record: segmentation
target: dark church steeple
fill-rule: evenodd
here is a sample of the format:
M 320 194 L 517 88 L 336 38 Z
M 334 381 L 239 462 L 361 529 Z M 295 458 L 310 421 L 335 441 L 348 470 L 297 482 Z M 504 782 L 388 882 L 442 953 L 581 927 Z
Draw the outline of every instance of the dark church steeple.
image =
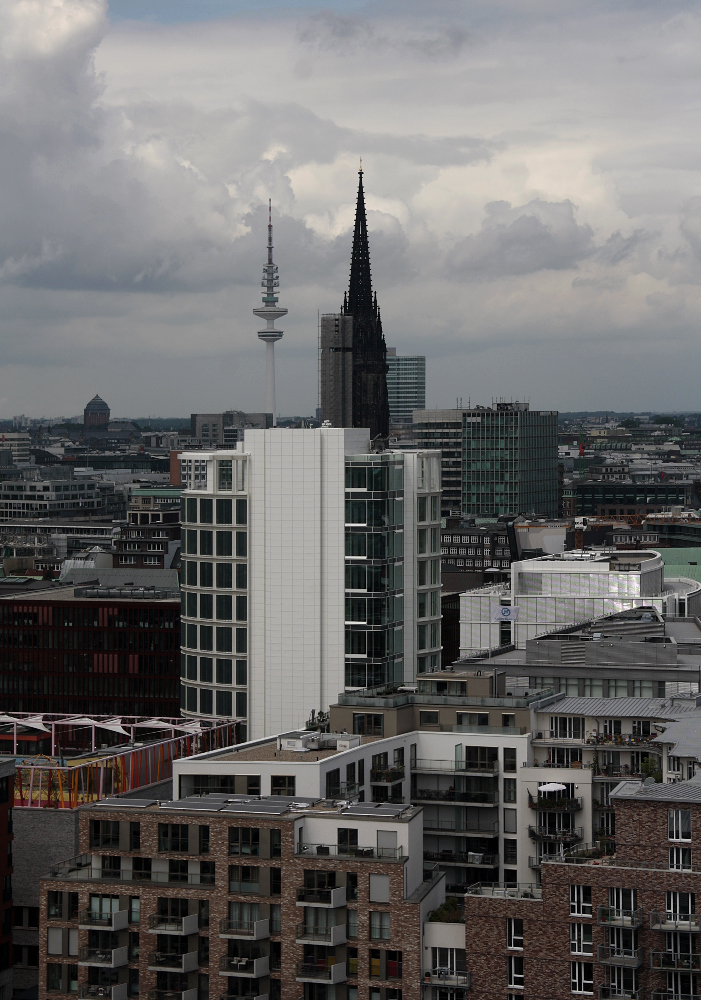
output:
M 373 439 L 379 437 L 387 439 L 389 435 L 389 409 L 386 376 L 387 372 L 386 351 L 376 294 L 373 298 L 366 213 L 364 197 L 362 163 L 361 161 L 348 295 L 344 299 L 344 313 L 353 317 L 353 399 L 352 410 L 354 427 L 369 427 Z

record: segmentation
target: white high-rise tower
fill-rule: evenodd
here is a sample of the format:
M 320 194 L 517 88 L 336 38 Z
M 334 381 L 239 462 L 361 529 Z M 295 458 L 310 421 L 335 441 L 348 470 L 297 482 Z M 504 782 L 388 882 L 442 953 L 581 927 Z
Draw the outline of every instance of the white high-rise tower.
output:
M 265 290 L 262 297 L 263 307 L 253 310 L 254 315 L 267 321 L 267 329 L 258 332 L 258 336 L 266 345 L 266 411 L 273 414 L 273 426 L 276 426 L 275 368 L 274 349 L 275 343 L 283 337 L 283 331 L 275 329 L 275 321 L 287 314 L 288 310 L 277 305 L 278 299 L 274 290 L 279 287 L 279 279 L 278 268 L 273 261 L 273 229 L 271 217 L 271 201 L 269 200 L 268 249 L 267 262 L 263 270 L 262 286 Z

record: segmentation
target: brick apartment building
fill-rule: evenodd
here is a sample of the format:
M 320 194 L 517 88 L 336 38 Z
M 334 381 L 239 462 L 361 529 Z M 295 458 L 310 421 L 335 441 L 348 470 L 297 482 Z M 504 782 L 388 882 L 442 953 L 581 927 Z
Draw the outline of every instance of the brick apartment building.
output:
M 465 902 L 466 949 L 474 994 L 482 998 L 560 1000 L 574 996 L 622 997 L 634 1000 L 688 1000 L 699 995 L 701 968 L 700 924 L 701 866 L 697 853 L 701 842 L 701 781 L 698 777 L 684 782 L 659 784 L 626 780 L 610 795 L 616 811 L 616 852 L 612 857 L 595 848 L 583 848 L 542 863 L 542 884 L 514 886 L 482 885 L 469 890 Z
M 217 998 L 278 998 L 282 1000 L 358 1000 L 399 1000 L 420 997 L 422 979 L 432 982 L 432 970 L 422 973 L 422 926 L 429 913 L 444 901 L 444 876 L 437 874 L 424 881 L 421 841 L 421 810 L 411 806 L 342 803 L 285 794 L 288 787 L 280 783 L 274 795 L 258 797 L 260 779 L 241 794 L 213 794 L 169 802 L 114 799 L 81 809 L 79 835 L 81 856 L 54 867 L 40 885 L 40 995 L 105 996 L 118 1000 L 139 994 L 152 1000 L 207 1000 Z
M 0 692 L 4 712 L 55 712 L 58 706 L 69 711 L 100 715 L 131 714 L 173 717 L 180 713 L 180 604 L 178 591 L 146 591 L 137 587 L 114 589 L 55 585 L 45 590 L 0 599 Z
M 122 528 L 120 537 L 116 540 L 113 561 L 114 568 L 155 569 L 171 568 L 177 550 L 180 546 L 180 489 L 169 487 L 134 488 L 130 499 L 128 513 L 128 524 Z

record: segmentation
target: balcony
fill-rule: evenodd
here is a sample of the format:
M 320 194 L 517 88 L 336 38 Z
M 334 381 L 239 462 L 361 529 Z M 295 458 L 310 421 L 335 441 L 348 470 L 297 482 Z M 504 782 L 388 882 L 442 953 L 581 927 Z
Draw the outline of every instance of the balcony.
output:
M 128 948 L 125 946 L 111 949 L 91 948 L 85 947 L 79 948 L 79 959 L 78 964 L 81 966 L 91 966 L 114 969 L 128 965 Z
M 654 745 L 657 738 L 657 734 L 653 734 L 641 736 L 629 734 L 618 734 L 614 735 L 598 734 L 592 734 L 583 741 L 585 745 L 594 746 L 603 746 L 607 748 L 627 747 L 646 748 Z
M 158 972 L 165 971 L 170 972 L 185 973 L 193 971 L 198 968 L 198 951 L 193 951 L 181 954 L 155 951 L 148 954 L 148 970 Z
M 174 991 L 158 989 L 150 989 L 147 996 L 149 1000 L 197 1000 L 197 989 L 190 989 L 182 991 Z
M 448 851 L 433 852 L 425 851 L 423 856 L 425 861 L 434 861 L 443 864 L 449 864 L 470 867 L 496 867 L 499 863 L 499 854 L 475 852 L 459 853 Z
M 219 964 L 219 975 L 226 976 L 241 976 L 249 978 L 260 978 L 269 974 L 269 955 L 256 957 L 244 956 L 221 956 Z
M 412 771 L 460 773 L 461 774 L 472 774 L 482 776 L 495 776 L 499 774 L 499 761 L 489 762 L 470 762 L 434 759 L 418 758 L 412 765 Z
M 224 917 L 220 922 L 219 937 L 225 938 L 253 940 L 255 941 L 268 938 L 270 934 L 268 918 L 252 921 L 230 920 Z
M 617 765 L 599 763 L 593 767 L 594 773 L 593 777 L 597 778 L 624 777 L 643 778 L 646 776 L 639 769 L 626 765 Z
M 500 794 L 496 791 L 458 791 L 451 789 L 442 790 L 434 789 L 416 789 L 411 796 L 412 802 L 435 802 L 462 803 L 474 805 L 489 805 L 498 803 Z
M 700 915 L 697 913 L 689 913 L 687 914 L 668 911 L 659 911 L 653 910 L 650 914 L 650 926 L 651 930 L 660 931 L 679 931 L 693 933 L 698 933 L 700 929 Z
M 643 914 L 643 909 L 639 908 L 635 910 L 629 909 L 623 909 L 605 906 L 597 906 L 597 921 L 598 925 L 623 927 L 632 928 L 636 928 L 642 926 Z
M 127 983 L 122 983 L 111 986 L 102 986 L 83 984 L 79 985 L 79 1000 L 126 1000 L 127 996 Z
M 434 985 L 443 988 L 450 987 L 466 989 L 470 989 L 471 985 L 471 976 L 470 972 L 459 972 L 444 968 L 431 969 L 423 972 L 422 980 L 424 985 Z
M 518 883 L 513 885 L 504 883 L 479 883 L 468 887 L 466 894 L 501 899 L 529 899 L 542 901 L 542 887 L 534 883 Z
M 676 953 L 656 951 L 650 952 L 651 968 L 666 971 L 686 971 L 697 972 L 701 971 L 701 954 L 695 953 Z
M 79 911 L 79 928 L 82 929 L 92 930 L 97 929 L 111 931 L 118 931 L 124 929 L 128 926 L 129 919 L 128 910 L 119 910 L 106 914 L 88 909 Z
M 645 992 L 643 988 L 634 989 L 627 989 L 624 987 L 619 987 L 612 985 L 604 985 L 599 987 L 599 1000 L 616 1000 L 616 998 L 621 998 L 621 1000 L 644 1000 Z
M 584 807 L 582 797 L 568 797 L 556 799 L 539 795 L 534 798 L 530 792 L 528 794 L 528 804 L 531 809 L 552 811 L 559 812 L 572 812 L 580 810 Z
M 52 866 L 45 878 L 65 881 L 86 882 L 143 882 L 214 887 L 214 875 L 210 873 L 192 873 L 186 874 L 152 871 L 141 871 L 129 869 L 119 869 L 92 867 L 92 854 L 85 854 Z
M 302 887 L 297 888 L 296 901 L 296 906 L 323 906 L 333 908 L 344 906 L 346 905 L 346 886 L 327 889 L 317 889 Z
M 641 948 L 633 949 L 621 948 L 610 945 L 598 945 L 598 961 L 600 964 L 613 966 L 622 966 L 630 968 L 638 968 L 642 962 L 643 952 Z
M 159 934 L 185 936 L 197 933 L 199 928 L 199 919 L 197 914 L 192 914 L 179 918 L 170 918 L 166 916 L 158 914 L 151 914 L 148 919 L 148 933 Z
M 370 768 L 370 783 L 393 783 L 404 779 L 405 775 L 405 766 L 399 766 L 383 768 Z
M 301 923 L 297 925 L 296 938 L 296 943 L 301 944 L 313 943 L 333 947 L 337 945 L 345 944 L 347 940 L 346 928 L 345 924 L 339 924 L 323 928 L 317 928 Z
M 333 985 L 346 981 L 346 962 L 337 963 L 330 965 L 300 962 L 296 964 L 296 980 L 299 982 L 320 982 Z
M 529 826 L 528 829 L 529 837 L 546 842 L 556 842 L 566 844 L 571 844 L 583 840 L 583 828 L 578 828 L 555 830 L 551 830 L 545 827 L 537 826 L 539 827 Z
M 490 823 L 486 822 L 479 822 L 478 826 L 469 826 L 454 820 L 445 820 L 424 818 L 423 829 L 434 832 L 450 834 L 457 834 L 461 836 L 470 836 L 493 837 L 498 835 L 499 831 L 499 825 L 498 821 Z
M 296 843 L 295 850 L 296 855 L 328 857 L 333 856 L 346 859 L 380 860 L 387 861 L 403 861 L 405 856 L 401 848 L 389 848 L 365 847 L 350 845 L 338 845 L 310 844 Z

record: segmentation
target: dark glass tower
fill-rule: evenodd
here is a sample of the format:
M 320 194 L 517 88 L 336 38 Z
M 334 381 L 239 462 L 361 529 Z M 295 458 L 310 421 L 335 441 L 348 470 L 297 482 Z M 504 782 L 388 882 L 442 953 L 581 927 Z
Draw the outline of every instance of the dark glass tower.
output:
M 373 297 L 365 204 L 361 166 L 359 173 L 359 182 L 348 295 L 344 297 L 343 314 L 353 318 L 352 356 L 353 360 L 352 391 L 352 427 L 370 428 L 371 439 L 379 437 L 387 440 L 389 433 L 389 404 L 388 400 L 386 348 L 376 294 Z

